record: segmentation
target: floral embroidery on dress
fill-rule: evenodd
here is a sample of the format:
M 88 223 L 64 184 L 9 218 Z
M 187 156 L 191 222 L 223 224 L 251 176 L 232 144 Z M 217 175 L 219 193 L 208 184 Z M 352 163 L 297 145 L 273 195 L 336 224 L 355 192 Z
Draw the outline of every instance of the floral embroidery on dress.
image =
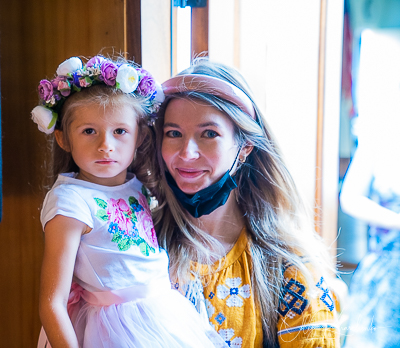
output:
M 218 333 L 223 339 L 226 343 L 227 343 L 228 347 L 241 348 L 242 346 L 242 338 L 240 337 L 236 337 L 232 339 L 232 338 L 234 335 L 234 330 L 232 329 L 222 329 L 218 331 Z
M 113 235 L 112 242 L 117 243 L 119 250 L 124 251 L 128 250 L 132 245 L 137 245 L 140 251 L 143 255 L 148 256 L 150 252 L 155 253 L 158 248 L 158 244 L 147 199 L 144 194 L 139 193 L 139 201 L 133 196 L 129 196 L 129 204 L 123 199 L 114 199 L 110 198 L 107 202 L 99 198 L 94 198 L 95 202 L 100 208 L 95 214 L 98 219 L 109 223 L 108 232 Z
M 330 291 L 328 287 L 327 288 L 326 283 L 323 277 L 322 276 L 320 280 L 316 285 L 316 287 L 320 289 L 323 293 L 320 299 L 327 307 L 331 312 L 334 309 L 335 305 L 333 300 L 331 296 L 330 295 Z M 325 282 L 325 287 L 323 287 L 323 286 Z
M 241 287 L 238 286 L 242 283 L 242 279 L 239 277 L 235 278 L 227 278 L 225 282 L 226 285 L 219 285 L 217 288 L 217 297 L 223 301 L 227 297 L 226 304 L 229 307 L 243 307 L 243 299 L 246 299 L 250 297 L 250 285 L 248 284 L 244 285 Z
M 223 325 L 222 324 L 226 319 L 226 318 L 221 311 L 215 318 L 215 319 L 218 323 L 219 325 Z

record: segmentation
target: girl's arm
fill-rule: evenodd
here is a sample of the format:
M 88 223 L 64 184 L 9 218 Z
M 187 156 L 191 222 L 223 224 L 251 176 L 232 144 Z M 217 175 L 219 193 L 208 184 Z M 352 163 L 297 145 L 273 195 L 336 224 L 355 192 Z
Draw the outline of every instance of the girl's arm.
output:
M 45 225 L 45 244 L 41 275 L 39 309 L 40 317 L 50 343 L 53 348 L 65 347 L 72 348 L 78 348 L 78 342 L 71 322 L 67 312 L 67 303 L 71 286 L 75 260 L 81 237 L 88 227 L 87 225 L 73 218 L 57 215 Z
M 373 225 L 389 229 L 400 229 L 400 215 L 390 210 L 379 205 L 379 204 L 368 198 L 370 187 L 373 177 L 373 160 L 374 156 L 368 151 L 368 147 L 364 148 L 359 147 L 356 152 L 345 177 L 340 197 L 341 209 L 347 214 Z

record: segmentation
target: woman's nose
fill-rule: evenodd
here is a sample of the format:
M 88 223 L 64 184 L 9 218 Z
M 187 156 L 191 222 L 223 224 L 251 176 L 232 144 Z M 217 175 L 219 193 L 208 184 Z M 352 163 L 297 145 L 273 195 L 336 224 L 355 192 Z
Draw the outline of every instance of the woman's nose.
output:
M 114 146 L 112 136 L 111 136 L 107 134 L 102 134 L 100 137 L 99 141 L 98 150 L 101 152 L 105 152 L 107 153 L 114 150 Z
M 197 159 L 199 156 L 199 149 L 198 145 L 195 140 L 191 139 L 189 139 L 183 143 L 179 154 L 180 158 L 184 159 L 185 160 L 190 160 Z

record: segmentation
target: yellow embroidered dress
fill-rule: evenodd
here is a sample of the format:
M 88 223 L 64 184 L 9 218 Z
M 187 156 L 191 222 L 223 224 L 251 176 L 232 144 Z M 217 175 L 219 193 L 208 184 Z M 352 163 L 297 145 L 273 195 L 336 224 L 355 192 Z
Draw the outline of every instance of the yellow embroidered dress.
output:
M 262 348 L 263 336 L 260 312 L 256 309 L 251 283 L 251 257 L 245 228 L 235 245 L 225 258 L 221 267 L 217 271 L 218 265 L 215 265 L 215 272 L 210 275 L 205 276 L 197 290 L 193 286 L 180 289 L 201 312 L 201 301 L 194 293 L 203 291 L 207 315 L 211 324 L 227 343 L 229 347 L 241 348 Z M 277 327 L 279 346 L 285 348 L 315 348 L 319 347 L 334 348 L 339 347 L 339 334 L 336 324 L 336 313 L 334 299 L 326 284 L 323 277 L 315 277 L 315 289 L 311 291 L 303 276 L 295 267 L 288 265 L 284 271 L 285 282 L 278 310 L 279 319 Z M 208 268 L 200 264 L 200 272 L 204 271 L 206 275 Z M 180 287 L 177 283 L 175 287 Z

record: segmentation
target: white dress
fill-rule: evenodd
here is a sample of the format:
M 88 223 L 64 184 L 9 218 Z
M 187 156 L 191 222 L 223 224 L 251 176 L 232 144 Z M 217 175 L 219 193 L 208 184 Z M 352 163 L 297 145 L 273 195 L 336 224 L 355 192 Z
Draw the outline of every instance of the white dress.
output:
M 93 230 L 83 235 L 77 252 L 73 280 L 68 309 L 80 346 L 85 348 L 116 347 L 158 347 L 162 348 L 193 347 L 224 347 L 225 343 L 211 327 L 207 320 L 203 320 L 189 301 L 178 292 L 171 288 L 168 272 L 168 257 L 164 249 L 159 248 L 151 217 L 146 189 L 134 176 L 127 182 L 119 186 L 108 187 L 76 179 L 74 173 L 67 173 L 59 176 L 53 187 L 46 196 L 41 213 L 41 221 L 43 226 L 58 214 L 76 219 L 83 222 Z M 42 331 L 40 342 L 44 342 L 46 338 Z

